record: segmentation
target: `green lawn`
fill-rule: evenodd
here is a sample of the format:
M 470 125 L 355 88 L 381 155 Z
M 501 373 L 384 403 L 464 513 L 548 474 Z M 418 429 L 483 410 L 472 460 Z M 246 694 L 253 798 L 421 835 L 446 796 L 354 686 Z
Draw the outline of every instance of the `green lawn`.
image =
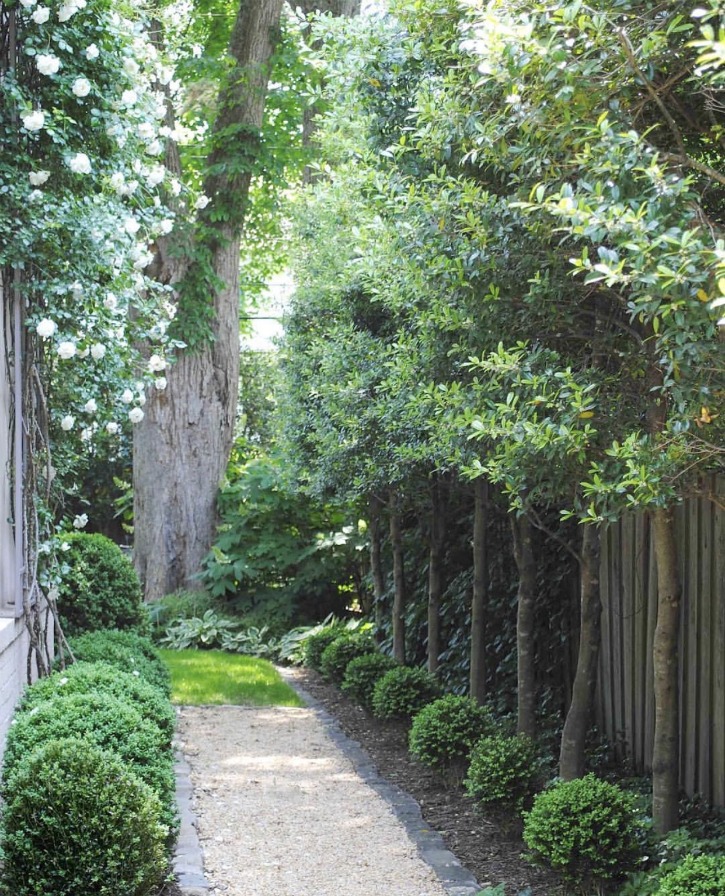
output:
M 171 673 L 173 703 L 185 705 L 229 704 L 263 706 L 273 705 L 290 706 L 304 706 L 303 702 L 297 695 L 281 678 L 271 663 L 265 660 L 222 651 L 189 649 L 180 651 L 163 649 L 160 652 Z

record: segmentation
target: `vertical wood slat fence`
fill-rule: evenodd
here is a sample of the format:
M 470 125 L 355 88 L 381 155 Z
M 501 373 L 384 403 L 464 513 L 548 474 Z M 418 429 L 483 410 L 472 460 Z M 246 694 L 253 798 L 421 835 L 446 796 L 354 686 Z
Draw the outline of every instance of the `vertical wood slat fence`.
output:
M 725 475 L 706 480 L 701 490 L 703 496 L 689 499 L 677 510 L 678 546 L 683 589 L 680 646 L 680 786 L 689 795 L 700 794 L 716 806 L 725 807 Z M 597 711 L 598 721 L 610 742 L 616 744 L 618 758 L 629 760 L 637 772 L 651 769 L 654 725 L 652 646 L 656 620 L 657 578 L 649 517 L 632 515 L 606 528 L 602 541 L 601 579 L 603 611 Z

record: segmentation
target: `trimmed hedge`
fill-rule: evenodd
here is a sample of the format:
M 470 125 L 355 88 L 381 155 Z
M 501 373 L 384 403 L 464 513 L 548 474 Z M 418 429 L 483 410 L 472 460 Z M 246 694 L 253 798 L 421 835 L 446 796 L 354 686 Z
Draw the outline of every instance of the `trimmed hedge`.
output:
M 150 639 L 131 632 L 124 632 L 112 630 L 104 630 L 80 635 L 67 640 L 76 661 L 97 662 L 104 662 L 131 674 L 137 674 L 161 690 L 166 697 L 170 696 L 171 688 L 169 673 L 158 652 Z
M 409 720 L 425 706 L 440 696 L 440 687 L 435 677 L 425 669 L 399 666 L 386 673 L 376 684 L 373 691 L 372 706 L 373 714 L 380 719 L 388 719 Z
M 384 674 L 392 669 L 397 668 L 398 664 L 392 656 L 378 652 L 364 654 L 353 659 L 347 665 L 341 686 L 343 691 L 366 708 L 371 710 L 374 687 Z
M 5 804 L 2 815 L 3 891 L 19 896 L 149 896 L 157 893 L 167 871 L 166 842 L 168 830 L 160 821 L 162 809 L 158 796 L 114 755 L 79 739 L 49 740 L 25 756 L 16 766 L 10 782 L 4 789 Z
M 537 796 L 530 812 L 525 813 L 523 838 L 535 857 L 562 873 L 564 877 L 580 886 L 603 883 L 618 879 L 634 868 L 639 858 L 644 824 L 636 813 L 634 797 L 617 786 L 589 774 L 582 778 L 557 784 Z
M 94 662 L 78 661 L 67 668 L 37 681 L 27 688 L 16 709 L 16 714 L 26 712 L 48 699 L 71 694 L 106 694 L 132 703 L 144 718 L 154 722 L 166 736 L 166 746 L 170 748 L 175 728 L 176 716 L 171 704 L 158 688 L 140 676 L 120 670 L 105 662 Z
M 458 767 L 465 770 L 475 743 L 483 736 L 495 730 L 495 722 L 489 711 L 468 697 L 449 694 L 438 699 L 426 706 L 415 716 L 409 736 L 409 747 L 411 755 L 424 765 L 442 770 Z
M 133 565 L 114 542 L 103 535 L 78 532 L 62 537 L 70 547 L 60 555 L 66 569 L 59 586 L 58 609 L 62 629 L 67 636 L 103 629 L 135 630 L 148 632 L 150 628 L 147 610 L 143 603 L 140 582 Z
M 662 876 L 657 896 L 723 896 L 725 892 L 725 855 L 700 855 L 687 857 L 673 869 Z
M 346 631 L 340 624 L 325 627 L 316 633 L 310 635 L 305 639 L 303 649 L 303 664 L 317 671 L 321 673 L 321 660 L 324 650 L 334 641 L 341 636 L 345 635 Z
M 130 702 L 105 694 L 70 694 L 45 701 L 15 717 L 8 733 L 5 751 L 2 780 L 5 787 L 25 757 L 36 748 L 52 740 L 70 738 L 82 739 L 90 745 L 112 752 L 153 789 L 160 799 L 164 808 L 164 821 L 173 827 L 176 822 L 173 758 L 168 746 L 167 737 L 155 723 L 143 718 L 140 713 Z
M 353 659 L 376 652 L 376 647 L 372 637 L 368 634 L 349 633 L 341 636 L 332 641 L 324 650 L 320 658 L 320 670 L 327 679 L 336 683 L 342 682 L 348 665 Z
M 471 753 L 469 770 L 464 783 L 467 793 L 484 806 L 500 806 L 509 807 L 519 812 L 535 790 L 540 771 L 540 767 L 535 742 L 527 736 L 519 734 L 511 736 L 499 733 L 482 737 L 475 745 Z

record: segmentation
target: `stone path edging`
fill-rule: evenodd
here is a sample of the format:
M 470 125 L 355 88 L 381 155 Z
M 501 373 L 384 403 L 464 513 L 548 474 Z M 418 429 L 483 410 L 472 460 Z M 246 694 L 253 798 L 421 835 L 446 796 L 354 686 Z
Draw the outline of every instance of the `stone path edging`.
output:
M 287 682 L 317 715 L 331 740 L 351 762 L 355 770 L 365 782 L 389 804 L 397 818 L 401 821 L 423 860 L 433 869 L 449 896 L 475 896 L 482 890 L 477 881 L 446 846 L 441 836 L 427 826 L 422 816 L 419 804 L 408 794 L 395 785 L 382 778 L 367 754 L 358 743 L 349 738 L 342 730 L 335 719 L 311 695 L 298 685 L 293 676 L 288 674 L 286 668 L 282 667 L 277 669 Z
M 281 667 L 279 673 L 317 716 L 328 736 L 349 761 L 362 780 L 385 800 L 403 825 L 422 858 L 435 872 L 449 896 L 475 896 L 481 889 L 473 876 L 446 847 L 440 835 L 428 827 L 423 820 L 419 804 L 409 795 L 393 784 L 384 780 L 360 745 L 345 735 L 334 718 Z M 204 874 L 203 853 L 198 837 L 196 817 L 192 810 L 192 789 L 189 763 L 179 752 L 175 766 L 177 800 L 180 819 L 180 831 L 173 862 L 173 868 L 182 896 L 209 896 L 210 886 Z

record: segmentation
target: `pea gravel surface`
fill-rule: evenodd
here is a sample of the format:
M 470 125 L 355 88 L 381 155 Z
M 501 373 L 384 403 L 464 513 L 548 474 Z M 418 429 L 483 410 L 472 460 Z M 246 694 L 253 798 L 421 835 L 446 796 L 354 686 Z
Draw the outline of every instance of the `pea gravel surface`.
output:
M 406 830 L 387 803 L 359 776 L 352 763 L 331 739 L 313 708 L 262 708 L 223 706 L 219 707 L 183 707 L 179 713 L 178 743 L 190 767 L 192 803 L 210 893 L 228 896 L 375 896 L 386 892 L 398 896 L 446 896 L 446 891 L 432 868 L 421 859 Z

